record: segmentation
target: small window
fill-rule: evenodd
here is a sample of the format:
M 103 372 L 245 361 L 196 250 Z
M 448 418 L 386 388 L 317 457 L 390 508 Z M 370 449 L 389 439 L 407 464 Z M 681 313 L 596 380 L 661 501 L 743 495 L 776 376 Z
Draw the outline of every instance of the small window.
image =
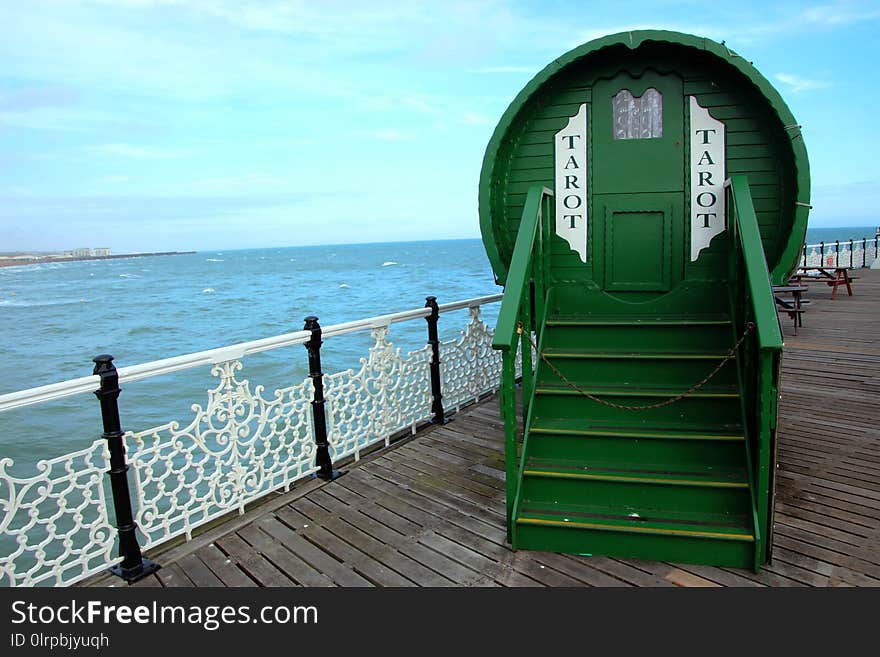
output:
M 648 88 L 641 97 L 635 98 L 629 90 L 623 89 L 613 97 L 613 125 L 614 139 L 645 139 L 662 137 L 662 95 L 656 88 Z

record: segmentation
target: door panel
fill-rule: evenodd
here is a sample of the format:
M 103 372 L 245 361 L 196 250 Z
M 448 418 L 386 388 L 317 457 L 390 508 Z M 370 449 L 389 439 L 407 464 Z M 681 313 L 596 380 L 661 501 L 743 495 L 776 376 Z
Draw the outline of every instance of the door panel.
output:
M 595 194 L 684 191 L 683 87 L 681 79 L 673 74 L 663 75 L 647 70 L 641 77 L 635 78 L 623 71 L 612 79 L 597 82 L 593 91 L 593 190 Z M 660 92 L 662 112 L 662 136 L 646 138 L 615 138 L 614 97 L 624 89 L 639 101 L 650 88 Z
M 592 135 L 593 159 L 592 194 L 593 216 L 594 279 L 601 288 L 611 292 L 668 292 L 681 280 L 683 269 L 684 198 L 685 164 L 683 98 L 682 80 L 675 75 L 647 71 L 637 78 L 624 71 L 613 78 L 596 82 L 592 99 Z
M 681 251 L 674 248 L 675 238 L 674 221 L 682 215 L 680 195 L 667 193 L 652 195 L 607 195 L 600 200 L 604 231 L 604 255 L 603 261 L 604 290 L 613 291 L 668 292 L 679 278 L 673 254 Z

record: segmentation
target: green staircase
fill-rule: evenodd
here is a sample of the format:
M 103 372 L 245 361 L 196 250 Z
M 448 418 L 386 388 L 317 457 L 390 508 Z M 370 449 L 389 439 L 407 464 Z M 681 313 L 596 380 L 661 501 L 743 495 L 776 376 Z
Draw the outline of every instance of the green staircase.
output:
M 508 537 L 514 548 L 686 562 L 756 569 L 769 558 L 777 369 L 781 339 L 769 290 L 767 274 L 750 273 L 742 247 L 732 249 L 730 285 L 720 295 L 716 286 L 688 283 L 653 302 L 629 303 L 594 287 L 551 280 L 549 269 L 546 191 L 533 188 L 523 214 L 527 234 L 520 233 L 516 248 L 531 255 L 518 263 L 515 252 L 496 335 L 496 347 L 504 350 L 502 404 L 507 437 Z M 518 345 L 523 358 L 521 384 L 522 420 L 516 420 L 515 357 Z M 746 227 L 733 226 L 735 241 L 757 239 L 757 225 Z M 697 390 L 690 390 L 718 367 L 745 332 L 740 349 Z M 538 359 L 532 364 L 528 332 L 514 327 L 532 327 L 537 339 Z M 744 199 L 731 199 L 734 220 L 742 222 Z M 525 220 L 530 212 L 536 213 L 531 225 Z
M 522 457 L 519 491 L 514 512 L 516 548 L 609 554 L 640 558 L 679 559 L 684 552 L 694 559 L 732 566 L 751 566 L 754 556 L 754 524 L 736 368 L 728 362 L 707 385 L 678 401 L 661 407 L 632 410 L 607 406 L 585 396 L 581 391 L 619 406 L 651 406 L 674 398 L 701 380 L 723 360 L 735 340 L 730 319 L 721 313 L 701 316 L 610 314 L 594 317 L 577 317 L 558 311 L 546 317 L 539 349 L 569 383 L 565 382 L 544 360 L 538 360 Z

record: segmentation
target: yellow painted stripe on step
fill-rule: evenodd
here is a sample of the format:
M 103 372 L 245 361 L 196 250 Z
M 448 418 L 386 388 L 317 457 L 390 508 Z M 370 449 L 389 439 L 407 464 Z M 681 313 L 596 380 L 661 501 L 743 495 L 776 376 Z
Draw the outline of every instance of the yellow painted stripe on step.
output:
M 613 475 L 593 473 L 568 473 L 553 471 L 525 470 L 524 474 L 528 475 L 545 476 L 564 478 L 572 478 L 595 479 L 623 481 L 642 483 L 671 484 L 732 488 L 747 488 L 748 484 L 744 482 L 732 482 L 676 479 L 668 479 L 648 477 L 638 477 L 619 475 Z
M 719 359 L 725 357 L 727 353 L 678 353 L 656 352 L 616 352 L 612 351 L 604 352 L 566 352 L 550 350 L 545 350 L 545 355 L 552 358 L 589 359 L 615 359 L 624 358 L 670 360 L 676 359 L 683 360 L 692 360 Z
M 612 531 L 618 531 L 626 533 L 647 533 L 675 535 L 748 541 L 754 541 L 754 536 L 750 534 L 738 534 L 718 532 L 712 532 L 693 530 L 662 529 L 658 528 L 611 525 L 596 523 L 590 523 L 578 521 L 560 521 L 521 517 L 516 519 L 518 523 L 548 526 L 571 527 Z
M 547 319 L 546 325 L 551 326 L 599 326 L 603 327 L 610 326 L 652 326 L 656 325 L 661 326 L 682 326 L 693 327 L 711 325 L 727 325 L 731 324 L 731 320 L 718 319 L 703 319 L 680 320 L 657 318 L 648 318 L 644 319 L 628 318 L 625 320 L 605 320 L 607 321 L 588 319 L 573 319 L 569 320 L 563 319 Z
M 683 435 L 670 433 L 630 432 L 621 432 L 612 430 L 606 431 L 570 429 L 561 429 L 537 427 L 530 427 L 529 432 L 568 435 L 594 435 L 599 436 L 604 435 L 621 437 L 644 438 L 696 439 L 709 440 L 732 441 L 743 441 L 745 436 L 737 435 L 689 434 Z

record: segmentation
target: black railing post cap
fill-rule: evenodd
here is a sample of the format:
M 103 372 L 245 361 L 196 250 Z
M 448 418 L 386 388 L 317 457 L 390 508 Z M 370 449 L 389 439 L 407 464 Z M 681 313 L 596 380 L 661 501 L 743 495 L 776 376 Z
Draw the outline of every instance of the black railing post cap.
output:
M 117 370 L 113 364 L 114 357 L 109 354 L 99 354 L 92 359 L 95 364 L 93 375 L 99 375 L 103 376 L 115 374 Z
M 304 330 L 313 330 L 321 328 L 318 322 L 318 316 L 310 315 L 305 318 Z

